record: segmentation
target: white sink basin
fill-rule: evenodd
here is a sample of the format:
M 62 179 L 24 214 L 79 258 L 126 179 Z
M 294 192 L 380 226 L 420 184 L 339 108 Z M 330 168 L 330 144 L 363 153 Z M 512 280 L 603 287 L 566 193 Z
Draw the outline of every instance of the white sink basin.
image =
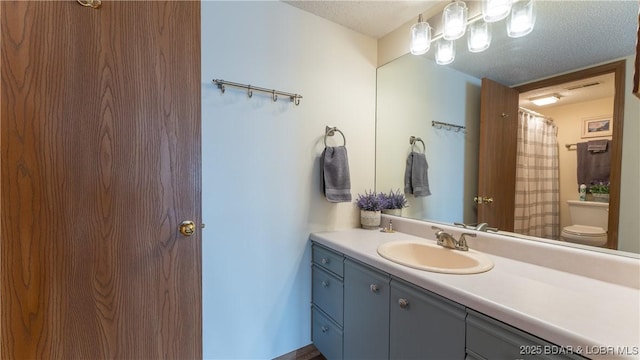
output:
M 415 241 L 392 241 L 379 246 L 377 251 L 379 255 L 389 260 L 399 264 L 418 269 L 433 272 L 452 274 L 474 274 L 488 271 L 493 268 L 494 264 L 488 256 L 473 250 L 465 251 L 456 250 L 445 248 L 434 243 Z

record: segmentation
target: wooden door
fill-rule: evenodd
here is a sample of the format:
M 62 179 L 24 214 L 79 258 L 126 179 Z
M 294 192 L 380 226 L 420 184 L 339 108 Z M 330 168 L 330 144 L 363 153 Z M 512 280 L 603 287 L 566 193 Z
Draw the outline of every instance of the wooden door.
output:
M 488 79 L 482 79 L 481 100 L 480 135 L 479 162 L 478 193 L 479 197 L 492 199 L 478 204 L 478 223 L 484 222 L 505 231 L 513 231 L 514 225 L 517 141 L 518 107 L 519 93 L 515 90 Z
M 75 1 L 1 2 L 1 146 L 0 319 L 0 358 L 5 359 L 162 359 L 201 359 L 201 236 L 198 225 L 192 237 L 181 236 L 177 229 L 183 219 L 200 223 L 200 4 L 196 2 L 130 2 L 105 0 L 99 10 L 81 6 Z

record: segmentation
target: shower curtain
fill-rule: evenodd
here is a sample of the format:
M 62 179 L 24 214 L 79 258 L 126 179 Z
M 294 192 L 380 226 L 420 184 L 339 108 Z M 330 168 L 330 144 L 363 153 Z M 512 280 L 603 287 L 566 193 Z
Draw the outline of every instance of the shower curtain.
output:
M 557 127 L 553 124 L 552 120 L 528 111 L 520 110 L 517 141 L 517 155 L 514 232 L 522 234 L 552 239 L 559 239 L 559 168 L 557 134 Z

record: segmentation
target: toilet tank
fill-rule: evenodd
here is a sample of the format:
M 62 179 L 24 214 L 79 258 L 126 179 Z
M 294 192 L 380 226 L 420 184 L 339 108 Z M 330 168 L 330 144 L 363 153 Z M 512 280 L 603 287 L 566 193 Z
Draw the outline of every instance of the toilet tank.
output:
M 603 228 L 605 231 L 608 230 L 608 217 L 609 203 L 585 201 L 567 200 L 571 219 L 571 225 L 580 225 L 595 226 Z

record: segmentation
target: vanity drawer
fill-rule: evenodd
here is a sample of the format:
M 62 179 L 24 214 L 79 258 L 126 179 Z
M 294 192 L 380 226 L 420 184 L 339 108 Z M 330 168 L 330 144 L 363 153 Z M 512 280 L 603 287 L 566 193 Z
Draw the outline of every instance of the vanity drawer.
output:
M 343 295 L 344 289 L 342 280 L 329 272 L 314 264 L 312 267 L 312 303 L 321 309 L 342 326 L 343 318 Z
M 467 308 L 466 331 L 466 343 L 467 353 L 474 355 L 472 359 L 478 358 L 491 359 L 583 359 L 585 358 L 576 354 L 563 354 L 562 348 L 523 331 L 515 328 L 482 314 L 476 312 Z
M 343 265 L 344 257 L 340 254 L 316 244 L 313 244 L 312 251 L 312 262 L 336 274 L 341 277 L 343 276 Z
M 343 359 L 343 333 L 341 328 L 331 320 L 320 310 L 314 306 L 312 308 L 312 342 L 321 353 L 325 357 L 329 360 L 339 359 Z

